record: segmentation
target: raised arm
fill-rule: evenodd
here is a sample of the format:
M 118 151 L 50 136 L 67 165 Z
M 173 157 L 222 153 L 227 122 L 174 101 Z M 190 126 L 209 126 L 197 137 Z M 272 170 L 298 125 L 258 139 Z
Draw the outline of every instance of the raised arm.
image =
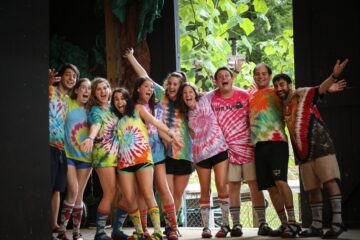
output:
M 83 152 L 87 153 L 91 151 L 93 147 L 94 140 L 96 137 L 100 129 L 101 125 L 100 123 L 96 123 L 96 124 L 91 125 L 89 132 L 89 134 L 87 138 L 81 143 L 80 148 Z
M 346 59 L 342 62 L 339 61 L 341 60 L 337 60 L 332 73 L 320 86 L 319 91 L 320 94 L 325 94 L 329 89 L 332 85 L 334 83 L 337 81 L 340 75 L 347 64 L 349 60 L 347 59 Z
M 58 74 L 55 69 L 49 69 L 48 71 L 49 85 L 53 85 L 55 83 L 60 81 L 61 79 L 61 77 L 56 75 Z
M 134 54 L 133 56 L 134 50 L 131 48 L 130 48 L 126 50 L 124 55 L 122 56 L 127 59 L 135 72 L 138 76 L 139 77 L 149 77 L 147 72 L 146 71 L 140 64 L 134 56 Z

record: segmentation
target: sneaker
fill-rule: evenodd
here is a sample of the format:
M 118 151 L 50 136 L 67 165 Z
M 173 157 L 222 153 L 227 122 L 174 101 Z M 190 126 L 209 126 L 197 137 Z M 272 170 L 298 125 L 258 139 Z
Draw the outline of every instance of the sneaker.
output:
M 347 230 L 346 226 L 342 223 L 332 223 L 331 226 L 330 230 L 329 230 L 321 237 L 324 239 L 337 239 L 340 234 Z M 336 230 L 333 228 L 336 227 Z
M 201 234 L 202 238 L 211 238 L 212 236 L 211 231 L 208 227 L 204 227 L 206 228 L 203 228 L 202 235 Z
M 241 224 L 237 224 L 232 227 L 234 228 L 232 228 L 230 233 L 231 237 L 241 237 L 243 234 L 242 230 L 242 226 Z
M 267 223 L 261 223 L 258 230 L 258 235 L 261 236 L 268 236 L 270 231 L 272 231 L 272 230 L 268 225 Z
M 144 234 L 143 232 L 143 234 L 145 238 L 149 238 L 150 237 L 150 233 L 146 227 L 145 229 L 143 229 Z
M 301 231 L 299 234 L 299 236 L 303 238 L 316 237 L 322 237 L 323 235 L 323 230 L 320 228 L 316 228 L 312 226 L 310 226 L 307 230 Z
M 217 232 L 215 236 L 218 238 L 225 238 L 230 230 L 230 227 L 228 226 L 221 226 L 220 230 Z
M 292 224 L 288 224 L 288 225 L 285 229 L 283 233 L 281 234 L 281 238 L 295 238 L 297 234 L 301 231 L 301 227 L 298 224 L 294 223 Z
M 84 239 L 81 234 L 82 233 L 77 232 L 73 232 L 73 240 L 84 240 Z
M 268 236 L 275 237 L 280 237 L 282 235 L 286 228 L 285 226 L 281 225 L 279 228 L 272 230 L 268 233 Z
M 104 232 L 101 233 L 97 234 L 96 234 L 94 238 L 94 240 L 111 240 L 113 239 Z
M 130 236 L 126 239 L 129 240 L 144 240 L 146 239 L 143 234 L 139 234 L 135 232 L 134 231 L 133 235 Z
M 119 232 L 112 232 L 111 236 L 113 240 L 127 240 L 129 236 L 122 231 L 117 231 Z
M 161 233 L 157 233 L 155 232 L 148 238 L 145 239 L 152 240 L 162 240 L 163 239 Z
M 57 239 L 62 240 L 70 240 L 67 236 L 65 231 L 61 232 L 59 232 L 57 238 Z

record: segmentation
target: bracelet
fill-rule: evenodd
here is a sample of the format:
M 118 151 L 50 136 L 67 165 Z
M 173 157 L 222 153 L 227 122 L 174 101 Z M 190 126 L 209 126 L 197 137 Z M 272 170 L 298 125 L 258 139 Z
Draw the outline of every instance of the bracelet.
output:
M 339 77 L 335 77 L 333 73 L 331 76 L 331 77 L 337 81 L 339 80 Z
M 92 141 L 94 141 L 94 138 L 93 138 L 89 136 L 89 137 L 86 138 L 89 139 Z

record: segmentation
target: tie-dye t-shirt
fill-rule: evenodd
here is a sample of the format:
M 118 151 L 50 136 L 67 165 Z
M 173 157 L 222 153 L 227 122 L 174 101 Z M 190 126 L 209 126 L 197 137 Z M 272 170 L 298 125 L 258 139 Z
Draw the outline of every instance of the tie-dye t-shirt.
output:
M 171 144 L 171 145 L 166 146 L 166 155 L 174 159 L 181 160 L 185 160 L 192 161 L 192 140 L 189 133 L 189 128 L 185 116 L 181 115 L 180 109 L 175 107 L 175 101 L 168 99 L 166 95 L 164 95 L 165 90 L 158 84 L 154 83 L 154 88 L 157 100 L 158 98 L 162 104 L 163 110 L 163 121 L 169 128 L 174 130 L 180 137 L 180 143 L 182 146 L 181 148 L 175 147 Z
M 66 157 L 72 159 L 77 160 L 83 162 L 88 162 L 88 163 L 92 162 L 91 157 L 91 153 L 85 153 L 80 150 L 80 144 L 87 138 L 89 133 L 89 129 L 87 117 L 87 113 L 86 109 L 82 108 L 78 105 L 77 101 L 67 97 L 67 106 L 68 112 L 67 110 L 65 125 L 65 149 Z
M 285 133 L 284 126 L 285 124 L 283 120 L 282 113 L 282 106 L 280 98 L 276 94 L 274 88 L 266 88 L 262 89 L 257 89 L 250 91 L 250 124 L 252 145 L 256 145 L 257 142 L 274 141 L 287 141 L 287 137 Z
M 233 87 L 233 95 L 229 98 L 223 98 L 218 90 L 208 93 L 212 97 L 211 104 L 213 110 L 224 135 L 226 141 L 229 147 L 228 156 L 229 154 L 229 162 L 233 164 L 245 164 L 254 161 L 254 149 L 251 145 L 250 140 L 249 109 L 249 94 L 245 91 L 239 88 Z
M 50 146 L 54 147 L 61 150 L 64 149 L 64 127 L 67 109 L 66 106 L 66 95 L 60 91 L 58 86 L 54 86 L 50 85 L 49 88 L 49 132 L 50 136 L 49 138 L 50 142 Z
M 149 142 L 151 149 L 153 159 L 154 163 L 157 163 L 162 161 L 166 158 L 164 145 L 158 133 L 158 131 L 156 127 L 151 124 L 146 122 L 146 126 L 148 131 L 149 137 Z M 162 106 L 160 103 L 156 103 L 154 108 L 154 112 L 155 118 L 161 121 L 162 121 L 163 115 Z M 145 104 L 144 106 L 149 113 L 151 113 L 151 110 L 149 104 Z
M 192 145 L 193 161 L 197 163 L 203 160 L 209 159 L 209 158 L 227 150 L 228 148 L 224 137 L 222 131 L 212 110 L 211 105 L 207 96 L 203 96 L 196 104 L 196 107 L 188 111 L 188 123 L 190 130 L 194 133 Z
M 88 120 L 89 120 L 90 125 L 96 124 L 100 124 L 100 129 L 95 139 L 92 153 L 93 165 L 94 168 L 103 167 L 116 167 L 117 163 L 119 144 L 118 136 L 116 133 L 117 129 L 118 117 L 109 109 L 102 108 L 98 106 L 93 106 L 91 109 Z
M 125 116 L 120 119 L 118 123 L 117 129 L 117 133 L 119 137 L 119 141 L 120 143 L 119 148 L 119 152 L 117 168 L 120 170 L 129 167 L 137 165 L 143 163 L 152 163 L 152 158 L 151 149 L 149 143 L 149 138 L 146 126 L 135 110 L 133 117 Z
M 294 91 L 293 95 L 289 104 L 288 105 L 284 105 L 283 110 L 285 121 L 288 128 L 295 156 L 296 163 L 304 163 L 311 160 L 331 154 L 335 154 L 335 149 L 328 130 L 327 129 L 316 105 L 317 105 L 319 98 L 319 87 L 312 87 L 310 88 L 300 88 Z

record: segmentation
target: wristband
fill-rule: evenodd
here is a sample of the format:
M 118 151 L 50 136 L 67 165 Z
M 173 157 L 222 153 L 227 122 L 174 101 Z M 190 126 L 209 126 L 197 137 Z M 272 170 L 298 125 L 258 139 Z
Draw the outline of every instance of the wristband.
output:
M 331 77 L 337 81 L 339 80 L 339 77 L 335 77 L 333 73 L 331 76 Z
M 89 136 L 89 137 L 86 138 L 89 139 L 92 141 L 94 141 L 94 138 L 93 138 Z

